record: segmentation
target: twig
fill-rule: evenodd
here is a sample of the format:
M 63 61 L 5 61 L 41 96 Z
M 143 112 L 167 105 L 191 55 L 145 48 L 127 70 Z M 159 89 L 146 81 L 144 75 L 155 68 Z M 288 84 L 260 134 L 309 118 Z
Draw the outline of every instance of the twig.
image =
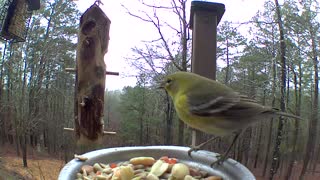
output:
M 125 8 L 128 14 L 143 21 L 149 22 L 153 22 L 152 21 L 141 17 L 138 15 L 131 13 L 127 7 L 126 7 L 122 4 L 120 5 L 124 8 Z
M 65 68 L 66 73 L 67 72 L 70 72 L 75 73 L 76 72 L 76 68 Z
M 76 73 L 76 68 L 65 68 L 65 71 L 68 72 L 72 73 Z M 106 75 L 114 75 L 118 76 L 119 74 L 119 72 L 116 72 L 106 71 Z
M 165 6 L 159 6 L 147 4 L 146 3 L 142 1 L 141 3 L 146 6 L 149 7 L 159 9 L 173 9 L 173 7 Z
M 116 72 L 106 71 L 106 75 L 114 75 L 119 76 L 119 72 Z
M 74 129 L 72 128 L 64 128 L 65 131 L 74 131 Z
M 103 131 L 103 134 L 106 135 L 115 135 L 116 133 L 117 132 L 107 131 Z M 72 128 L 64 128 L 65 131 L 72 131 L 73 133 L 74 129 Z

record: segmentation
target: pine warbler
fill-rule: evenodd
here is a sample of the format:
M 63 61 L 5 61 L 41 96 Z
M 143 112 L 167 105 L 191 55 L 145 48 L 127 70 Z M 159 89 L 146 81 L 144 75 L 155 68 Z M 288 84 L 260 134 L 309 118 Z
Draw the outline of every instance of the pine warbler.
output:
M 245 96 L 241 95 L 225 85 L 213 80 L 188 72 L 177 72 L 170 75 L 166 76 L 159 86 L 165 89 L 173 100 L 174 106 L 179 117 L 184 122 L 191 127 L 197 129 L 206 133 L 218 136 L 224 136 L 235 132 L 238 133 L 253 123 L 265 119 L 270 119 L 275 116 L 285 116 L 293 118 L 300 119 L 299 117 L 279 111 L 271 107 L 261 105 Z M 233 144 L 238 136 L 237 134 L 232 144 Z

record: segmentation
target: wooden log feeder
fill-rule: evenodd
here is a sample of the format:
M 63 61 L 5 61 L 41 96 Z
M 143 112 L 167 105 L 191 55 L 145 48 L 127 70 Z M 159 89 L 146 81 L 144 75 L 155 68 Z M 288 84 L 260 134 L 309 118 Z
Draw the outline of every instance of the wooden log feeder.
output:
M 106 66 L 104 62 L 104 56 L 108 51 L 110 20 L 99 7 L 97 4 L 93 4 L 80 18 L 80 29 L 78 35 L 78 40 L 76 64 L 76 68 L 75 107 L 75 128 L 76 140 L 78 145 L 85 145 L 100 144 L 104 134 L 116 134 L 113 132 L 104 132 L 104 112 L 103 114 L 104 106 L 104 99 L 106 72 Z M 70 70 L 70 68 L 65 70 Z

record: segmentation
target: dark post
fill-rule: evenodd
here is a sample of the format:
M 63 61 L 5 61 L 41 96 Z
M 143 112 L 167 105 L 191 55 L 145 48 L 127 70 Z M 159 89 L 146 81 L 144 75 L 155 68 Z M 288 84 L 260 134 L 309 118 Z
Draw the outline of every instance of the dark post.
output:
M 193 31 L 192 38 L 192 50 L 191 71 L 202 76 L 212 79 L 216 80 L 216 52 L 217 42 L 216 38 L 217 32 L 217 26 L 221 19 L 225 11 L 225 5 L 220 3 L 207 2 L 201 1 L 192 1 L 191 4 L 190 27 Z M 196 131 L 192 131 L 192 146 L 196 145 Z
M 40 8 L 40 0 L 28 0 L 29 6 L 29 10 L 33 10 L 31 11 L 35 10 L 39 10 Z
M 217 30 L 217 26 L 221 19 L 225 11 L 225 5 L 220 3 L 216 3 L 200 1 L 192 1 L 191 4 L 190 29 L 194 30 L 193 31 L 192 38 L 192 72 L 193 72 L 211 79 L 216 79 L 216 49 L 217 45 L 216 40 Z

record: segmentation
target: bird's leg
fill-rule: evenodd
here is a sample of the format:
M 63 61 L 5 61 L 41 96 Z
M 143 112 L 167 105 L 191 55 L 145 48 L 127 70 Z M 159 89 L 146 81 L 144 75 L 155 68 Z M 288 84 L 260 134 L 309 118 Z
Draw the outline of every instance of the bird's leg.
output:
M 216 164 L 220 165 L 221 164 L 226 160 L 231 149 L 235 143 L 238 138 L 240 134 L 241 133 L 236 133 L 234 138 L 233 139 L 232 143 L 231 144 L 228 148 L 226 152 L 221 156 L 222 155 L 217 156 L 217 161 L 213 162 L 211 165 L 211 167 Z
M 215 140 L 221 137 L 214 137 L 212 138 L 211 138 L 208 140 L 196 146 L 191 146 L 190 150 L 188 150 L 188 156 L 191 157 L 191 152 L 193 151 L 197 151 L 201 149 L 202 147 Z

